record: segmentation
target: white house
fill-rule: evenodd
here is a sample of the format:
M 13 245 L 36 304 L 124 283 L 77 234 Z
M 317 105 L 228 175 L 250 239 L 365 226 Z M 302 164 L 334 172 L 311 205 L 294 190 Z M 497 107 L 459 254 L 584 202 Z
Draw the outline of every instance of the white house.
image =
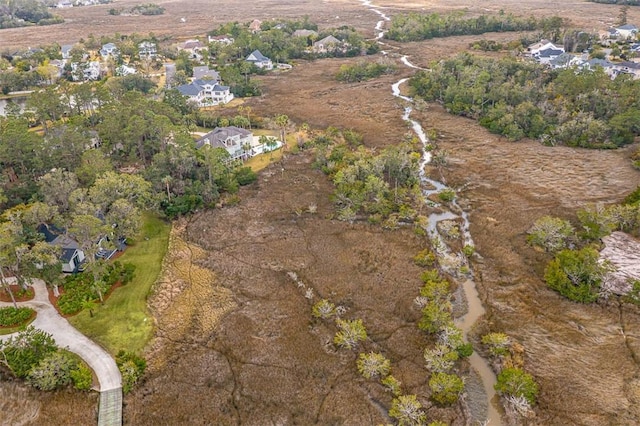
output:
M 144 41 L 140 43 L 139 42 L 138 46 L 139 58 L 153 58 L 157 56 L 157 48 L 156 43 L 149 41 Z
M 283 146 L 282 142 L 271 136 L 268 139 L 269 143 L 262 143 L 261 138 L 255 136 L 248 130 L 232 126 L 227 127 L 219 127 L 208 133 L 196 141 L 196 148 L 200 149 L 207 145 L 213 148 L 224 148 L 229 154 L 232 160 L 237 160 L 244 161 L 254 156 L 272 151 L 280 148 Z
M 136 74 L 137 70 L 134 68 L 124 64 L 119 66 L 115 69 L 115 74 L 118 76 L 126 76 Z
M 542 50 L 532 56 L 540 63 L 543 64 L 548 64 L 555 59 L 564 53 L 564 49 L 560 50 L 560 49 L 547 48 L 547 49 Z
M 233 43 L 234 42 L 234 38 L 227 35 L 217 35 L 215 36 L 208 36 L 208 42 L 211 43 L 216 43 L 225 45 L 229 45 Z
M 635 38 L 638 32 L 638 28 L 634 25 L 630 24 L 624 24 L 626 25 L 619 26 L 614 28 L 615 31 L 617 36 L 624 39 L 633 38 Z
M 99 61 L 90 61 L 92 62 L 71 63 L 71 65 L 73 80 L 76 81 L 99 80 L 101 75 L 101 69 Z
M 179 86 L 176 89 L 183 95 L 188 97 L 189 101 L 200 107 L 214 106 L 230 102 L 233 98 L 229 87 L 220 85 L 217 80 L 203 80 L 194 80 L 192 83 Z
M 546 39 L 542 39 L 541 41 L 533 44 L 527 47 L 527 51 L 530 55 L 534 56 L 538 55 L 542 51 L 549 49 L 565 51 L 564 47 L 560 45 L 555 44 Z
M 262 54 L 259 50 L 254 50 L 245 60 L 253 64 L 257 67 L 262 69 L 269 70 L 273 69 L 273 65 L 272 60 Z
M 102 46 L 102 47 L 99 52 L 103 59 L 107 59 L 110 56 L 115 58 L 116 57 L 120 54 L 119 50 L 115 44 L 113 43 L 107 43 Z
M 196 147 L 199 149 L 207 145 L 213 148 L 224 148 L 230 155 L 232 160 L 245 160 L 256 154 L 252 152 L 252 146 L 254 142 L 254 138 L 251 131 L 233 126 L 227 127 L 219 127 L 208 133 L 196 141 Z

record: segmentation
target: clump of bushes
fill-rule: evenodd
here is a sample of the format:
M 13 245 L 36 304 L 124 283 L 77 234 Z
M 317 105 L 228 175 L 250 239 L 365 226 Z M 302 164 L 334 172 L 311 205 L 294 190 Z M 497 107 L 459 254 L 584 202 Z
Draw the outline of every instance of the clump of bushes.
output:
M 147 365 L 145 359 L 133 353 L 120 350 L 116 356 L 116 363 L 122 375 L 122 383 L 123 393 L 126 394 L 130 392 L 143 374 L 144 374 Z
M 16 377 L 26 379 L 29 384 L 41 390 L 48 391 L 56 389 L 72 384 L 79 390 L 86 390 L 91 388 L 93 378 L 91 371 L 81 359 L 72 353 L 58 348 L 50 334 L 30 327 L 5 341 L 0 341 L 0 356 L 6 365 Z
M 336 76 L 337 80 L 340 81 L 350 83 L 363 81 L 378 77 L 384 74 L 391 74 L 396 71 L 396 67 L 392 63 L 380 61 L 367 63 L 367 62 L 362 61 L 352 65 L 345 64 L 341 66 Z
M 558 292 L 562 295 L 573 301 L 583 303 L 590 303 L 594 302 L 598 299 L 603 278 L 608 269 L 606 265 L 599 262 L 599 255 L 596 249 L 588 247 L 578 250 L 562 250 L 556 256 L 547 266 L 544 277 L 549 287 Z
M 123 264 L 117 261 L 108 265 L 104 274 L 100 280 L 96 281 L 91 273 L 84 273 L 67 276 L 62 286 L 64 290 L 57 302 L 58 307 L 63 314 L 68 315 L 74 314 L 80 312 L 86 305 L 87 301 L 93 301 L 97 300 L 111 288 L 115 284 L 119 282 L 124 285 L 128 283 L 134 277 L 135 265 L 128 263 Z
M 24 323 L 31 318 L 34 313 L 33 309 L 26 307 L 21 307 L 17 308 L 13 307 L 5 307 L 0 309 L 0 326 L 5 327 L 12 327 L 20 325 Z

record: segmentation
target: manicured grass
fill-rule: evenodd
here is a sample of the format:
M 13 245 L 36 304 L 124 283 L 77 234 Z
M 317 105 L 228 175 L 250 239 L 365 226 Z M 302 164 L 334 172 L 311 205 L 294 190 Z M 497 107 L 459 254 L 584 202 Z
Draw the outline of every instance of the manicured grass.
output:
M 163 259 L 167 249 L 171 225 L 152 215 L 145 215 L 143 228 L 140 236 L 137 241 L 130 245 L 118 259 L 121 263 L 133 263 L 136 267 L 133 280 L 126 285 L 116 288 L 103 305 L 98 305 L 92 318 L 87 309 L 73 317 L 69 318 L 70 323 L 86 335 L 97 342 L 114 355 L 120 350 L 140 353 L 153 334 L 153 320 L 147 309 L 147 297 L 161 270 Z

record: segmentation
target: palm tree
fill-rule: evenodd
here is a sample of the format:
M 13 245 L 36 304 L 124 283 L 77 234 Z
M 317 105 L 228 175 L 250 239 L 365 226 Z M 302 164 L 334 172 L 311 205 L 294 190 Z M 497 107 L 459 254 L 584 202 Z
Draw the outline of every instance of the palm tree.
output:
M 162 183 L 166 185 L 167 196 L 169 201 L 170 201 L 170 183 L 172 183 L 173 179 L 170 175 L 166 175 L 168 176 L 164 176 L 161 180 Z
M 286 129 L 289 124 L 290 124 L 289 119 L 287 115 L 282 114 L 277 116 L 276 115 L 275 122 L 276 124 L 280 129 L 281 140 L 283 144 L 283 147 L 286 147 Z
M 82 309 L 86 309 L 89 310 L 90 316 L 91 317 L 95 316 L 94 315 L 94 311 L 93 311 L 96 307 L 97 306 L 94 300 L 93 300 L 89 297 L 82 302 Z

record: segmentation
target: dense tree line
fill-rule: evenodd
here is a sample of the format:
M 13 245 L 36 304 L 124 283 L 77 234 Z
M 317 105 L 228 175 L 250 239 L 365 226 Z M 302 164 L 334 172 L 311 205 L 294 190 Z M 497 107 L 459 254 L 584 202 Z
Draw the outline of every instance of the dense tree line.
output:
M 19 1 L 9 0 L 2 0 L 0 3 L 0 29 L 7 28 L 21 27 L 31 25 L 48 25 L 65 22 L 63 18 L 50 12 L 46 1 L 40 0 L 23 0 Z
M 231 37 L 235 40 L 231 44 L 209 43 L 209 59 L 220 65 L 243 59 L 256 49 L 276 62 L 286 62 L 293 59 L 314 59 L 320 57 L 351 57 L 358 56 L 365 52 L 369 54 L 376 53 L 379 48 L 375 41 L 367 40 L 352 27 L 347 26 L 325 29 L 314 35 L 304 37 L 292 36 L 297 29 L 318 30 L 318 26 L 306 17 L 301 20 L 275 20 L 262 23 L 261 31 L 253 32 L 249 29 L 249 25 L 236 22 L 221 25 L 208 34 L 213 35 L 225 35 Z M 330 35 L 334 36 L 343 43 L 344 49 L 337 49 L 322 53 L 314 52 L 309 49 L 315 41 Z
M 392 40 L 404 42 L 411 41 L 418 41 L 432 38 L 465 35 L 481 34 L 489 32 L 524 31 L 540 30 L 553 39 L 557 39 L 564 24 L 563 19 L 557 16 L 537 19 L 533 17 L 524 18 L 515 16 L 511 14 L 505 14 L 501 11 L 499 15 L 483 15 L 472 18 L 466 18 L 463 12 L 455 12 L 445 15 L 434 13 L 426 14 L 414 13 L 394 15 L 391 21 L 391 27 L 384 37 Z
M 599 66 L 595 70 L 581 69 L 551 70 L 541 65 L 512 58 L 497 60 L 463 54 L 434 65 L 432 72 L 420 72 L 409 81 L 414 94 L 428 101 L 440 101 L 451 113 L 476 119 L 491 132 L 503 135 L 513 141 L 528 137 L 538 139 L 549 146 L 558 144 L 590 148 L 613 148 L 632 143 L 635 136 L 640 135 L 640 82 L 622 74 L 613 80 Z
M 167 96 L 163 101 L 152 100 L 137 90 L 128 91 L 122 79 L 111 79 L 105 83 L 88 83 L 47 88 L 30 96 L 25 114 L 0 119 L 0 163 L 3 173 L 0 185 L 6 198 L 4 208 L 44 198 L 44 194 L 38 183 L 51 169 L 61 169 L 74 175 L 80 188 L 90 188 L 105 172 L 129 168 L 151 185 L 152 192 L 161 197 L 160 204 L 171 215 L 180 214 L 201 206 L 209 205 L 217 201 L 221 193 L 237 191 L 238 186 L 252 180 L 251 174 L 232 163 L 224 149 L 196 149 L 188 128 L 194 121 L 207 122 L 208 126 L 237 124 L 248 127 L 251 121 L 242 116 L 224 120 L 214 117 L 207 119 L 203 114 L 188 107 L 183 98 Z M 42 134 L 29 129 L 35 124 L 42 125 Z

